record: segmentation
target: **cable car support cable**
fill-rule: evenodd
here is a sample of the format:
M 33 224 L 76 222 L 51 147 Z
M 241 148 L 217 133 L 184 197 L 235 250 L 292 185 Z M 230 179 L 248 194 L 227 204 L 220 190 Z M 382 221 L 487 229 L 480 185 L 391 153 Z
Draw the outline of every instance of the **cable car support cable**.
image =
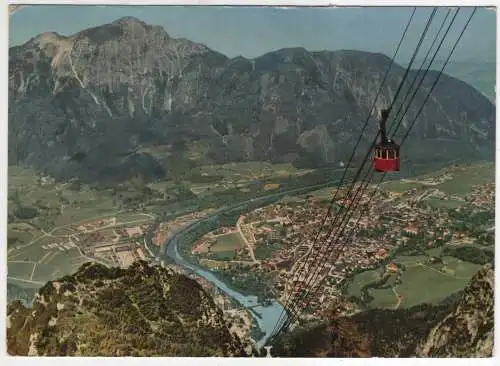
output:
M 336 199 L 339 189 L 342 185 L 346 176 L 346 174 L 355 155 L 357 149 L 360 143 L 364 133 L 367 127 L 374 108 L 377 100 L 382 90 L 383 86 L 392 67 L 404 39 L 406 35 L 413 18 L 416 11 L 416 7 L 414 7 L 411 15 L 408 21 L 401 37 L 399 41 L 393 56 L 384 76 L 378 91 L 374 99 L 363 127 L 356 143 L 349 159 L 335 193 L 331 200 L 330 205 L 313 242 L 316 243 L 327 219 L 331 215 L 331 211 Z M 286 310 L 283 308 L 279 318 L 280 320 L 284 315 Z M 275 332 L 280 321 L 278 320 L 275 327 L 271 333 Z M 311 252 L 310 250 L 305 261 L 300 264 L 302 264 L 306 262 Z M 286 303 L 291 299 L 289 298 L 284 302 Z
M 446 65 L 443 65 L 440 73 L 436 79 L 433 86 L 429 92 L 417 115 L 413 121 L 410 128 L 407 133 L 403 142 L 406 140 L 406 137 L 411 129 L 414 125 L 427 100 L 438 81 Z M 361 213 L 353 227 L 350 234 L 347 238 L 344 243 L 341 247 L 337 255 L 337 260 L 340 252 L 351 239 L 362 216 L 369 206 L 369 202 L 365 207 L 365 209 L 361 211 Z M 304 307 L 306 309 L 310 302 L 315 296 L 320 287 L 321 283 L 324 281 L 324 277 L 317 286 L 313 286 L 316 287 L 312 289 L 314 292 L 312 297 L 309 301 Z M 370 203 L 378 189 L 378 187 L 385 176 L 385 173 L 379 181 L 372 195 L 369 200 Z M 458 43 L 459 39 L 455 43 L 454 49 Z M 448 61 L 451 56 L 451 53 L 448 57 Z M 367 184 L 365 184 L 366 189 Z M 471 17 L 472 19 L 472 14 Z M 300 314 L 295 314 L 298 315 Z
M 389 109 L 390 110 L 395 102 L 400 93 L 415 59 L 426 35 L 430 25 L 436 13 L 437 8 L 434 8 L 428 20 L 413 54 L 404 74 L 403 78 L 400 83 Z M 365 157 L 351 185 L 350 189 L 345 198 L 344 204 L 351 199 L 351 195 L 353 188 L 359 177 L 375 143 L 380 131 L 379 131 Z M 340 210 L 335 217 L 327 236 L 326 241 L 330 237 L 333 230 L 342 210 Z M 303 293 L 294 297 L 292 301 L 286 304 L 292 304 L 290 310 L 293 314 L 296 306 L 292 305 L 303 297 Z M 313 275 L 309 277 L 309 280 L 302 286 L 307 288 L 309 282 L 314 279 L 318 272 L 313 270 Z M 345 219 L 348 213 L 349 207 L 345 213 L 344 218 Z M 282 321 L 281 316 L 277 323 L 279 324 Z M 316 259 L 319 254 L 318 252 L 314 259 Z M 343 219 L 339 228 L 341 227 L 344 220 Z M 302 263 L 307 263 L 307 259 Z M 312 253 L 312 247 L 309 253 Z
M 438 82 L 444 70 L 459 42 L 470 22 L 477 9 L 475 7 L 463 29 L 460 35 L 456 41 L 451 51 L 442 67 L 437 76 L 432 86 L 428 92 L 417 114 L 413 120 L 403 139 L 402 144 L 405 142 L 408 135 L 411 130 L 414 126 L 419 116 L 422 111 L 424 106 Z M 335 260 L 337 260 L 339 256 L 340 252 L 350 240 L 355 232 L 358 224 L 365 211 L 369 208 L 369 204 L 375 195 L 378 190 L 380 184 L 385 176 L 385 172 L 379 181 L 375 189 L 368 202 L 365 206 L 353 227 L 350 233 L 345 241 L 341 246 L 337 252 Z M 325 278 L 323 278 L 318 285 L 314 286 L 315 290 L 310 289 L 314 291 L 313 295 L 308 302 L 303 308 L 307 308 L 311 300 L 317 292 Z M 367 186 L 371 177 L 365 184 L 364 190 Z M 301 314 L 293 314 L 296 316 Z M 397 126 L 395 133 L 399 126 Z M 441 41 L 440 45 L 443 43 Z
M 424 73 L 412 95 L 410 102 L 404 111 L 403 115 L 400 118 L 396 125 L 396 131 L 400 126 L 405 116 L 408 112 L 410 107 L 411 101 L 415 98 L 429 71 L 446 37 L 450 30 L 452 25 L 456 18 L 461 8 L 458 8 L 455 13 L 454 17 L 448 26 L 446 31 L 439 43 L 438 47 L 434 53 L 432 58 Z M 416 77 L 414 81 L 418 78 Z M 457 39 L 460 40 L 460 38 Z
M 428 99 L 428 98 L 427 97 L 427 99 Z
M 398 108 L 393 118 L 397 120 L 409 96 L 411 91 L 417 80 L 429 56 L 431 51 L 434 47 L 443 28 L 451 12 L 451 9 L 448 9 L 446 15 L 441 24 L 439 29 L 436 34 L 418 70 L 417 73 L 409 87 L 402 102 L 400 103 Z M 460 9 L 457 10 L 449 25 L 450 26 L 454 21 Z M 445 37 L 449 30 L 449 26 L 445 34 L 443 38 Z M 438 49 L 439 51 L 440 46 L 439 44 Z M 432 59 L 430 63 L 432 65 Z M 418 85 L 417 88 L 418 90 Z M 410 103 L 411 105 L 411 100 Z

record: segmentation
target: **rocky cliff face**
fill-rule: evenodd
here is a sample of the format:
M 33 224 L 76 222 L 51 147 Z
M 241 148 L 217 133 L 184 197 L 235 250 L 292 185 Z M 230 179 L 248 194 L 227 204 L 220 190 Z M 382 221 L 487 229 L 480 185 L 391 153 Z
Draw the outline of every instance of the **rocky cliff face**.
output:
M 205 145 L 203 158 L 218 162 L 252 160 L 290 161 L 309 166 L 337 162 L 347 158 L 358 135 L 390 60 L 384 55 L 357 51 L 309 52 L 301 48 L 279 50 L 251 60 L 240 57 L 231 59 L 200 44 L 170 37 L 161 27 L 151 26 L 133 18 L 122 18 L 110 24 L 85 30 L 68 38 L 48 32 L 9 50 L 9 164 L 26 162 L 61 178 L 77 176 L 85 180 L 122 180 L 139 173 L 148 178 L 161 177 L 169 173 L 169 158 L 181 156 L 197 141 Z M 415 141 L 435 141 L 446 139 L 463 149 L 478 151 L 481 157 L 493 158 L 495 108 L 486 98 L 465 83 L 444 75 L 425 108 L 412 135 Z M 397 64 L 392 70 L 378 103 L 377 109 L 388 106 L 404 73 Z M 432 72 L 425 81 L 403 122 L 405 127 L 415 115 L 437 73 Z M 376 123 L 374 119 L 367 132 L 365 147 L 376 131 Z M 75 153 L 84 153 L 85 159 L 70 159 Z M 157 146 L 162 146 L 164 154 L 157 154 Z M 403 96 L 409 86 L 409 81 L 403 88 Z M 432 152 L 421 151 L 424 157 Z
M 196 282 L 157 266 L 151 268 L 146 262 L 139 262 L 126 269 L 110 268 L 94 263 L 86 263 L 74 274 L 46 284 L 38 293 L 32 307 L 26 308 L 18 301 L 9 306 L 7 322 L 7 347 L 10 355 L 51 356 L 65 355 L 70 356 L 231 356 L 244 355 L 243 346 L 237 336 L 230 334 L 221 312 L 210 298 Z
M 455 309 L 432 329 L 417 349 L 417 355 L 425 357 L 492 357 L 494 334 L 494 271 L 491 265 L 487 265 L 478 272 L 473 279 L 471 285 L 465 289 Z
M 334 317 L 327 323 L 299 329 L 283 336 L 277 340 L 274 349 L 274 355 L 286 357 L 446 357 L 491 357 L 493 348 L 494 310 L 494 271 L 489 263 L 481 269 L 462 292 L 454 295 L 437 305 L 422 304 L 409 309 L 387 310 L 370 310 L 359 313 L 351 317 Z

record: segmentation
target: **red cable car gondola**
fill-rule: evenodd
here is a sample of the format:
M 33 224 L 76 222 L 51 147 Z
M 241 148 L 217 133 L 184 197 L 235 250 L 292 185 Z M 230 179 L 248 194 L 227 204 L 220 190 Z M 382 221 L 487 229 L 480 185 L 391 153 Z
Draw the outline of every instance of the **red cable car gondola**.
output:
M 380 129 L 381 138 L 379 143 L 374 146 L 373 168 L 378 172 L 392 172 L 400 170 L 400 147 L 392 140 L 387 138 L 386 131 L 386 121 L 389 115 L 389 110 L 382 110 L 381 114 Z

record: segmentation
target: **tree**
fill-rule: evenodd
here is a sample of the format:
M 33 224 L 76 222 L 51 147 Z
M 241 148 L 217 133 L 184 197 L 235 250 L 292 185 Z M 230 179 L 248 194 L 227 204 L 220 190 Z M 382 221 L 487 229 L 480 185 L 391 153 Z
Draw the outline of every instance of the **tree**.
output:
M 21 207 L 17 207 L 14 211 L 14 215 L 18 218 L 24 220 L 28 220 L 34 218 L 38 215 L 38 210 L 36 209 L 37 208 L 20 206 Z
M 80 191 L 81 189 L 81 184 L 80 180 L 76 179 L 77 180 L 74 180 L 70 183 L 68 188 L 73 191 Z
M 136 191 L 143 192 L 145 188 L 145 181 L 143 176 L 139 173 L 131 178 L 130 181 L 130 182 L 132 186 Z

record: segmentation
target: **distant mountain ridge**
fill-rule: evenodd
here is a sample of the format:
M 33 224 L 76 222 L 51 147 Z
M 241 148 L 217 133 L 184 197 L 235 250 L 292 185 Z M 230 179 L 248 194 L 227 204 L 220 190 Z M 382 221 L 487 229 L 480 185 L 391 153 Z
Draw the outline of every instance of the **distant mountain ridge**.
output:
M 231 59 L 200 44 L 170 37 L 162 27 L 148 25 L 134 18 L 122 18 L 109 24 L 85 30 L 69 37 L 44 32 L 23 45 L 9 48 L 9 164 L 27 163 L 62 179 L 76 176 L 85 181 L 120 181 L 141 173 L 146 179 L 169 177 L 171 161 L 183 159 L 195 143 L 203 145 L 201 160 L 219 163 L 231 161 L 266 160 L 276 162 L 292 162 L 299 166 L 315 167 L 336 164 L 348 157 L 391 59 L 383 55 L 359 51 L 309 52 L 302 48 L 281 49 L 251 60 L 240 57 Z M 493 159 L 495 107 L 480 93 L 463 82 L 443 75 L 411 135 L 413 143 L 440 141 L 446 139 L 462 153 L 472 153 L 483 159 Z M 394 65 L 376 106 L 379 111 L 389 104 L 404 73 L 403 68 Z M 435 76 L 434 72 L 423 84 L 403 123 L 402 133 L 416 114 Z M 372 118 L 361 145 L 366 148 L 376 132 L 377 122 Z M 421 159 L 433 159 L 432 151 L 421 149 Z M 167 147 L 167 156 L 155 153 L 157 146 Z M 85 159 L 74 161 L 70 156 L 82 152 Z
M 444 72 L 469 84 L 485 95 L 494 104 L 496 100 L 495 86 L 496 88 L 496 65 L 495 61 L 485 61 L 476 59 L 466 60 L 455 60 L 451 59 L 445 67 Z M 435 60 L 432 65 L 432 70 L 440 70 L 444 64 L 444 60 Z M 416 63 L 420 65 L 421 60 Z

